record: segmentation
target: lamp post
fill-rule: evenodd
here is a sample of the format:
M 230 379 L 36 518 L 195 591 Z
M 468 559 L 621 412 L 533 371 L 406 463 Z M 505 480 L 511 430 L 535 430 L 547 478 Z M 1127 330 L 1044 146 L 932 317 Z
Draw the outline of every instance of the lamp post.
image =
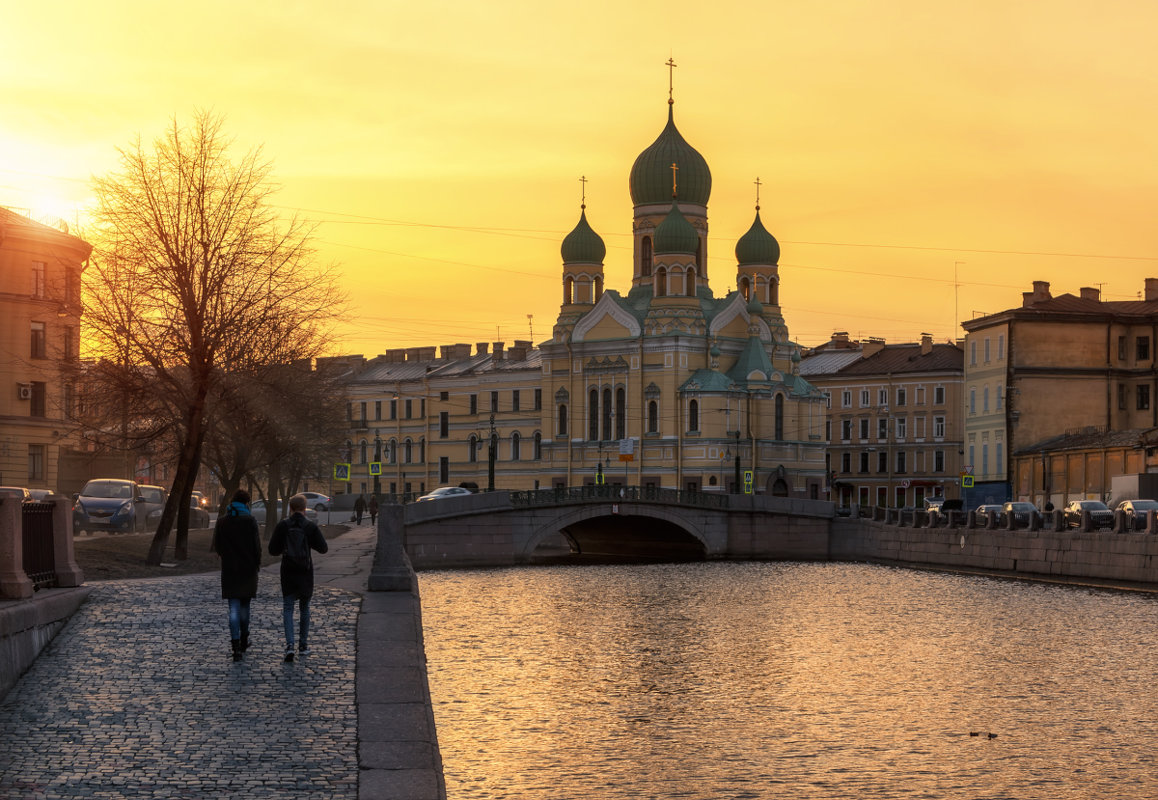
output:
M 377 466 L 377 470 L 373 478 L 374 490 L 373 488 L 374 497 L 377 498 L 381 489 L 381 482 L 380 478 L 381 468 L 381 446 L 382 444 L 380 436 L 376 430 L 375 441 L 375 450 L 374 461 Z
M 490 415 L 490 436 L 488 444 L 488 491 L 494 491 L 495 487 L 495 473 L 496 445 L 495 416 L 493 410 Z
M 742 491 L 741 474 L 740 439 L 740 432 L 737 428 L 735 432 L 734 480 L 735 482 L 735 490 L 738 494 Z

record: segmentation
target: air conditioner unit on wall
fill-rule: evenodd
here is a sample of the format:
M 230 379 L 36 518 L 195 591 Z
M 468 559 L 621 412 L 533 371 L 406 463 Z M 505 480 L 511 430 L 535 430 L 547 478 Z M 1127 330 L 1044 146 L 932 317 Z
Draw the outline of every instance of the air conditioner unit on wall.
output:
M 21 400 L 30 400 L 32 395 L 32 389 L 31 384 L 21 383 L 18 386 L 18 398 Z

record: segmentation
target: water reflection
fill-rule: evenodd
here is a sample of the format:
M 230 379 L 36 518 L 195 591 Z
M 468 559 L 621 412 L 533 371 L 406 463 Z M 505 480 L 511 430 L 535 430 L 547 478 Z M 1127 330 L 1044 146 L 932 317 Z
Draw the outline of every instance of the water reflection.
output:
M 826 798 L 879 797 L 1137 798 L 1158 796 L 1155 769 L 1158 669 L 1152 657 L 1157 607 L 1149 596 L 841 564 L 690 564 L 424 573 L 420 576 L 432 693 L 451 798 Z

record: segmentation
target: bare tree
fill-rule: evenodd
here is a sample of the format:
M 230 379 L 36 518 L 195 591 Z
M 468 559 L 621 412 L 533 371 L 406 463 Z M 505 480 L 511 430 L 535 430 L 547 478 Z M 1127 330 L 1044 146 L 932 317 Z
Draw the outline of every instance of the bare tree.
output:
M 162 421 L 177 437 L 175 478 L 149 553 L 148 563 L 160 563 L 173 523 L 178 524 L 177 558 L 185 558 L 189 503 L 206 437 L 214 395 L 230 372 L 246 373 L 259 363 L 289 363 L 319 355 L 327 340 L 328 303 L 335 298 L 332 270 L 316 267 L 309 244 L 311 228 L 296 217 L 283 223 L 269 201 L 275 188 L 270 179 L 270 168 L 258 149 L 232 161 L 220 118 L 201 111 L 186 128 L 176 121 L 148 148 L 139 141 L 121 152 L 121 170 L 95 181 L 98 206 L 94 215 L 96 246 L 86 277 L 88 303 L 84 318 L 96 355 L 141 379 L 134 391 L 153 396 L 130 407 L 168 408 L 169 418 Z

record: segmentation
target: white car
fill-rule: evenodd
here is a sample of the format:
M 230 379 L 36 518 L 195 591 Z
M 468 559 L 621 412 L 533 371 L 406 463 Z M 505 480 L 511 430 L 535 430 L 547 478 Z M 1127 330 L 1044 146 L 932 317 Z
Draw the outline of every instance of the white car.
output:
M 416 502 L 435 500 L 456 496 L 467 495 L 472 494 L 471 490 L 463 487 L 440 487 L 423 496 L 418 497 Z
M 307 508 L 317 512 L 323 512 L 328 511 L 332 503 L 332 498 L 319 492 L 300 492 L 307 499 Z

